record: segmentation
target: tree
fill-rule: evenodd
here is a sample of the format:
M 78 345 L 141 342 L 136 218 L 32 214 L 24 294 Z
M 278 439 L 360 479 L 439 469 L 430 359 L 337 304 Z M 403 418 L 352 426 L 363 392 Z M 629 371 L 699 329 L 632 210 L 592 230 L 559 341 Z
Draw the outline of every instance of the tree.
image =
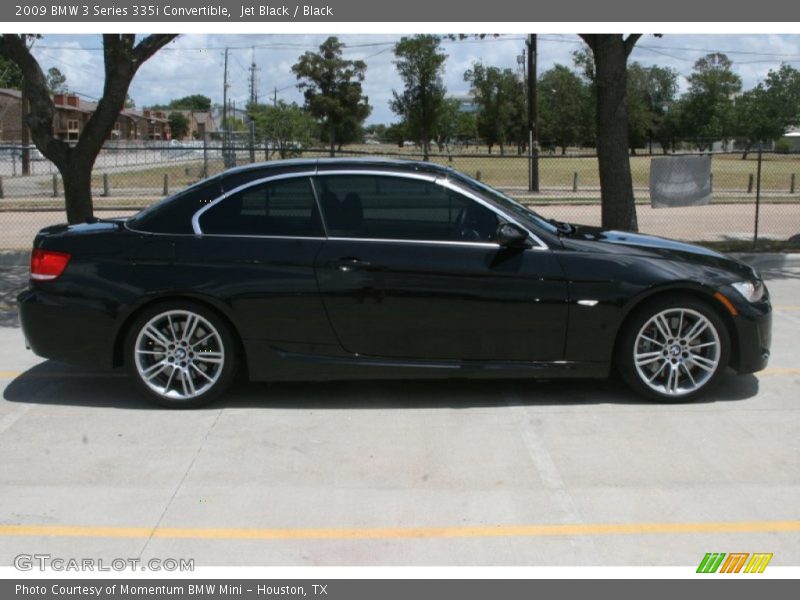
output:
M 0 87 L 12 89 L 21 89 L 23 76 L 22 71 L 17 63 L 1 54 L 0 55 Z
M 746 143 L 742 158 L 746 159 L 751 148 L 759 142 L 780 138 L 790 126 L 796 126 L 800 120 L 800 72 L 788 65 L 783 65 L 776 71 L 770 70 L 764 82 L 745 92 L 734 100 L 734 109 L 735 131 L 738 136 L 744 139 Z
M 633 62 L 628 67 L 629 135 L 629 146 L 632 154 L 636 153 L 634 148 L 644 146 L 648 140 L 653 138 L 657 139 L 663 135 L 658 130 L 662 126 L 667 112 L 675 100 L 678 88 L 677 79 L 678 75 L 675 70 L 654 65 L 646 67 L 637 62 Z
M 51 67 L 47 73 L 47 86 L 50 93 L 63 93 L 67 91 L 66 78 L 57 67 Z
M 126 96 L 124 104 L 124 108 L 127 109 L 131 109 L 135 108 L 135 102 L 133 98 L 131 97 L 129 93 L 126 93 Z
M 447 55 L 440 51 L 441 38 L 434 35 L 418 35 L 411 37 L 403 37 L 394 47 L 396 68 L 405 86 L 401 94 L 393 90 L 393 99 L 390 103 L 391 109 L 403 119 L 412 138 L 422 146 L 424 160 L 428 160 L 431 140 L 435 135 L 443 110 L 446 92 L 442 76 Z
M 249 106 L 249 112 L 255 123 L 257 134 L 261 137 L 266 137 L 271 148 L 277 148 L 279 154 L 282 159 L 292 155 L 296 155 L 301 148 L 310 144 L 315 125 L 314 119 L 308 113 L 295 103 L 288 104 L 281 100 L 275 105 L 253 105 Z
M 735 134 L 734 96 L 741 91 L 742 80 L 732 69 L 732 62 L 724 53 L 711 53 L 695 61 L 693 73 L 688 77 L 689 87 L 683 108 L 683 125 L 686 132 L 697 138 L 697 146 L 701 150 L 711 146 L 714 141 L 727 139 Z
M 4 34 L 0 38 L 0 54 L 18 64 L 24 76 L 22 89 L 30 104 L 30 112 L 24 117 L 33 141 L 42 154 L 56 165 L 61 174 L 64 186 L 67 219 L 71 223 L 81 222 L 92 216 L 91 172 L 97 155 L 110 134 L 124 105 L 129 86 L 138 69 L 160 49 L 177 36 L 172 34 L 154 34 L 144 37 L 137 44 L 134 34 L 103 34 L 104 71 L 105 75 L 103 94 L 75 144 L 70 144 L 57 138 L 53 130 L 55 110 L 48 87 L 47 80 L 38 62 L 28 49 L 26 35 Z
M 168 119 L 173 140 L 174 139 L 182 139 L 189 133 L 190 123 L 188 117 L 182 113 L 177 111 L 170 113 Z
M 465 72 L 464 80 L 470 82 L 475 91 L 475 99 L 479 109 L 477 120 L 478 134 L 488 146 L 490 154 L 494 145 L 499 145 L 501 154 L 504 154 L 506 143 L 516 143 L 519 147 L 526 139 L 526 98 L 522 84 L 513 70 L 484 65 L 476 62 L 471 69 Z
M 782 64 L 778 70 L 770 70 L 765 80 L 765 85 L 770 95 L 771 101 L 775 103 L 777 112 L 785 122 L 786 126 L 795 126 L 800 125 L 800 71 L 786 64 Z
M 404 145 L 404 143 L 409 137 L 407 133 L 405 122 L 400 122 L 392 124 L 386 127 L 385 136 L 386 141 L 397 144 L 401 149 Z
M 204 95 L 199 94 L 195 94 L 171 100 L 165 108 L 172 109 L 188 110 L 199 111 L 210 111 L 211 109 L 212 102 L 210 98 Z
M 300 82 L 298 86 L 304 94 L 306 108 L 311 115 L 320 121 L 322 137 L 329 142 L 331 157 L 335 154 L 335 147 L 354 132 L 354 125 L 360 126 L 372 111 L 367 98 L 363 96 L 361 83 L 365 78 L 366 62 L 345 60 L 342 56 L 343 44 L 333 35 L 320 45 L 318 53 L 307 52 L 300 56 L 292 69 Z
M 638 230 L 628 147 L 627 72 L 627 60 L 641 34 L 624 35 L 620 34 L 580 34 L 591 51 L 594 68 L 594 89 L 596 96 L 595 118 L 596 122 L 598 164 L 601 188 L 602 227 L 634 231 Z
M 566 153 L 567 146 L 580 143 L 584 137 L 591 112 L 591 95 L 585 82 L 566 66 L 558 64 L 541 75 L 538 82 L 539 112 L 539 139 L 544 142 L 562 146 L 562 155 Z

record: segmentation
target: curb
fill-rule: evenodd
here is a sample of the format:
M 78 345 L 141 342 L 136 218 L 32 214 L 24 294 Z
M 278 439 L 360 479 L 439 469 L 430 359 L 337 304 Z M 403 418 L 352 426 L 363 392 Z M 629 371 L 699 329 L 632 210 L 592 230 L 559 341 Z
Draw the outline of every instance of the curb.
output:
M 758 270 L 769 269 L 794 268 L 800 268 L 800 253 L 730 253 L 729 255 L 745 263 Z

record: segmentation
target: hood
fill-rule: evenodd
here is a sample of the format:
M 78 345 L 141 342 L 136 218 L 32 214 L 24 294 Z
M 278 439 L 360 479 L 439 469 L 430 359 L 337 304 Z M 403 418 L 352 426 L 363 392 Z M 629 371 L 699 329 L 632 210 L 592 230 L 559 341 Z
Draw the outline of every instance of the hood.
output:
M 733 271 L 747 278 L 752 278 L 757 275 L 751 267 L 727 255 L 702 246 L 655 236 L 623 231 L 608 230 L 597 227 L 574 225 L 575 230 L 567 236 L 562 237 L 562 242 L 565 248 L 576 250 L 593 251 L 601 251 L 612 254 L 620 253 L 658 259 L 676 260 Z

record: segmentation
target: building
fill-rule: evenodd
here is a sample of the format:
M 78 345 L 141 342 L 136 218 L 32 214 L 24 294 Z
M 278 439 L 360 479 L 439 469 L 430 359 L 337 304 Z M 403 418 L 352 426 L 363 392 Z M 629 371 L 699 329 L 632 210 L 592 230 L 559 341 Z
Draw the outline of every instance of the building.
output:
M 169 114 L 178 113 L 183 114 L 187 119 L 189 124 L 187 133 L 185 137 L 191 139 L 203 139 L 207 133 L 213 132 L 217 130 L 216 122 L 213 113 L 209 111 L 181 110 L 170 110 Z
M 793 128 L 786 132 L 780 139 L 781 142 L 784 142 L 783 146 L 791 153 L 796 153 L 800 152 L 800 128 Z
M 146 109 L 142 111 L 131 109 L 123 109 L 108 139 L 116 141 L 157 140 L 170 140 L 169 120 L 163 111 Z M 53 123 L 53 134 L 59 139 L 69 142 L 76 142 L 97 107 L 97 103 L 85 99 L 73 93 L 57 93 L 52 96 L 55 112 Z M 22 140 L 22 99 L 20 90 L 0 88 L 0 142 L 17 143 Z
M 458 93 L 448 94 L 447 98 L 449 99 L 456 100 L 459 104 L 459 111 L 466 113 L 476 113 L 479 111 L 479 107 L 476 101 L 474 89 L 464 93 Z
M 20 142 L 22 137 L 21 132 L 21 93 L 19 90 L 0 88 L 0 142 Z

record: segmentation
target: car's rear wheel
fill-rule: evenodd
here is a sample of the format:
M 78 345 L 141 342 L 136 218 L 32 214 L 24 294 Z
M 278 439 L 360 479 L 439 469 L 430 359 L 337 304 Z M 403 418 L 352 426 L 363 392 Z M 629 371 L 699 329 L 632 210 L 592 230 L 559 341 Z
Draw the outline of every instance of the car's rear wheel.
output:
M 680 402 L 691 400 L 717 383 L 728 363 L 730 350 L 730 338 L 724 323 L 717 313 L 706 303 L 690 298 L 672 297 L 653 302 L 631 316 L 624 329 L 616 358 L 620 373 L 633 390 L 644 396 L 661 401 Z
M 170 302 L 145 309 L 135 320 L 129 329 L 125 344 L 125 363 L 134 381 L 149 398 L 160 405 L 172 408 L 189 408 L 207 404 L 219 396 L 230 384 L 236 372 L 236 343 L 227 323 L 213 311 L 199 304 L 188 302 Z

